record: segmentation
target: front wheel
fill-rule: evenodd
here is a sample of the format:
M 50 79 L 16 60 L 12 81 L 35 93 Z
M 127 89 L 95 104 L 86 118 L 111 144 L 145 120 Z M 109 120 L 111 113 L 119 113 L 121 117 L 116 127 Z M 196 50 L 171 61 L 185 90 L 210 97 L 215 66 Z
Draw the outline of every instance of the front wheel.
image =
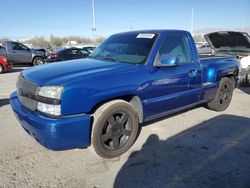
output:
M 0 74 L 4 72 L 4 69 L 2 65 L 0 63 Z
M 222 111 L 226 110 L 230 103 L 232 98 L 233 93 L 234 85 L 233 81 L 229 78 L 222 78 L 220 81 L 220 83 L 215 97 L 211 102 L 207 103 L 208 108 L 217 111 Z
M 99 108 L 97 110 L 94 114 L 94 120 L 92 130 L 92 143 L 96 153 L 100 156 L 106 158 L 113 158 L 119 156 L 128 150 L 132 146 L 135 141 L 137 137 L 139 124 L 137 114 L 134 109 L 130 104 L 125 101 L 121 100 L 114 100 L 103 105 Z
M 33 60 L 33 65 L 36 66 L 40 65 L 45 64 L 45 62 L 44 58 L 40 57 L 35 57 Z

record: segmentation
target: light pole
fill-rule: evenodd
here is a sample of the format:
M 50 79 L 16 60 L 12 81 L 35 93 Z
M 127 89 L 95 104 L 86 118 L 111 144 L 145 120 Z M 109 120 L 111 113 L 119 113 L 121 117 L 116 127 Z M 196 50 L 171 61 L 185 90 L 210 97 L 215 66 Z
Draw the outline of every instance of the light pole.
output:
M 245 20 L 243 16 L 242 21 L 241 31 L 244 32 L 244 30 Z
M 94 0 L 92 0 L 92 25 L 93 39 L 95 45 L 96 41 L 96 37 L 95 34 L 96 30 L 95 15 L 95 7 Z
M 194 21 L 194 9 L 192 7 L 191 16 L 191 27 L 190 31 L 193 36 L 193 31 L 194 27 L 193 29 Z

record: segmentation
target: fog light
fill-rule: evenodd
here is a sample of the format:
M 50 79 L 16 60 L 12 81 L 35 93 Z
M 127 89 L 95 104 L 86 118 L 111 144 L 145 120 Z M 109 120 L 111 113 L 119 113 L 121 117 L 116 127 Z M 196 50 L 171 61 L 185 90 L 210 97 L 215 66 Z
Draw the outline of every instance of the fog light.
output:
M 37 110 L 44 113 L 52 115 L 57 116 L 61 115 L 61 105 L 57 105 L 47 104 L 40 102 L 38 102 L 37 105 Z

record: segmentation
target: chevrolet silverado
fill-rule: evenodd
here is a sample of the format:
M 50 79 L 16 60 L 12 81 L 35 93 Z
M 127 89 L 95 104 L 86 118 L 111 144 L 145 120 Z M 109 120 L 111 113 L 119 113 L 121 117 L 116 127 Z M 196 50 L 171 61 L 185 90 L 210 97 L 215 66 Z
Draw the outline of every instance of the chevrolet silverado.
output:
M 214 111 L 223 111 L 229 106 L 238 78 L 239 68 L 237 59 L 233 56 L 218 56 L 210 57 L 204 56 L 199 58 L 193 38 L 189 32 L 178 30 L 146 30 L 121 33 L 112 35 L 92 52 L 88 58 L 70 61 L 71 63 L 63 62 L 30 68 L 23 71 L 20 75 L 17 82 L 17 92 L 12 93 L 10 97 L 11 106 L 23 128 L 42 145 L 52 150 L 62 150 L 92 146 L 96 153 L 102 157 L 107 158 L 117 157 L 127 151 L 134 143 L 138 135 L 142 123 L 198 105 L 203 104 Z

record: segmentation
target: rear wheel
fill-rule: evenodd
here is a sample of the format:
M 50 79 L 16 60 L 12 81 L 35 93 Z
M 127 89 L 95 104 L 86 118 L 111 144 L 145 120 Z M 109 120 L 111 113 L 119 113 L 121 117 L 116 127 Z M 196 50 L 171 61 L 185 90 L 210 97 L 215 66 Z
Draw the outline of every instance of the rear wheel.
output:
M 44 58 L 40 57 L 35 57 L 33 60 L 33 65 L 35 66 L 45 64 L 45 62 Z
M 97 110 L 94 114 L 94 119 L 92 131 L 92 142 L 95 152 L 100 156 L 106 158 L 113 158 L 118 156 L 122 154 L 128 150 L 133 144 L 137 137 L 139 124 L 138 122 L 138 118 L 137 114 L 134 109 L 130 104 L 125 101 L 121 100 L 114 100 L 103 105 L 99 108 Z
M 222 111 L 226 110 L 229 105 L 231 101 L 234 87 L 234 83 L 233 83 L 232 79 L 228 78 L 222 78 L 220 82 L 219 87 L 218 89 L 215 97 L 211 102 L 207 103 L 208 108 L 209 108 L 216 111 Z

